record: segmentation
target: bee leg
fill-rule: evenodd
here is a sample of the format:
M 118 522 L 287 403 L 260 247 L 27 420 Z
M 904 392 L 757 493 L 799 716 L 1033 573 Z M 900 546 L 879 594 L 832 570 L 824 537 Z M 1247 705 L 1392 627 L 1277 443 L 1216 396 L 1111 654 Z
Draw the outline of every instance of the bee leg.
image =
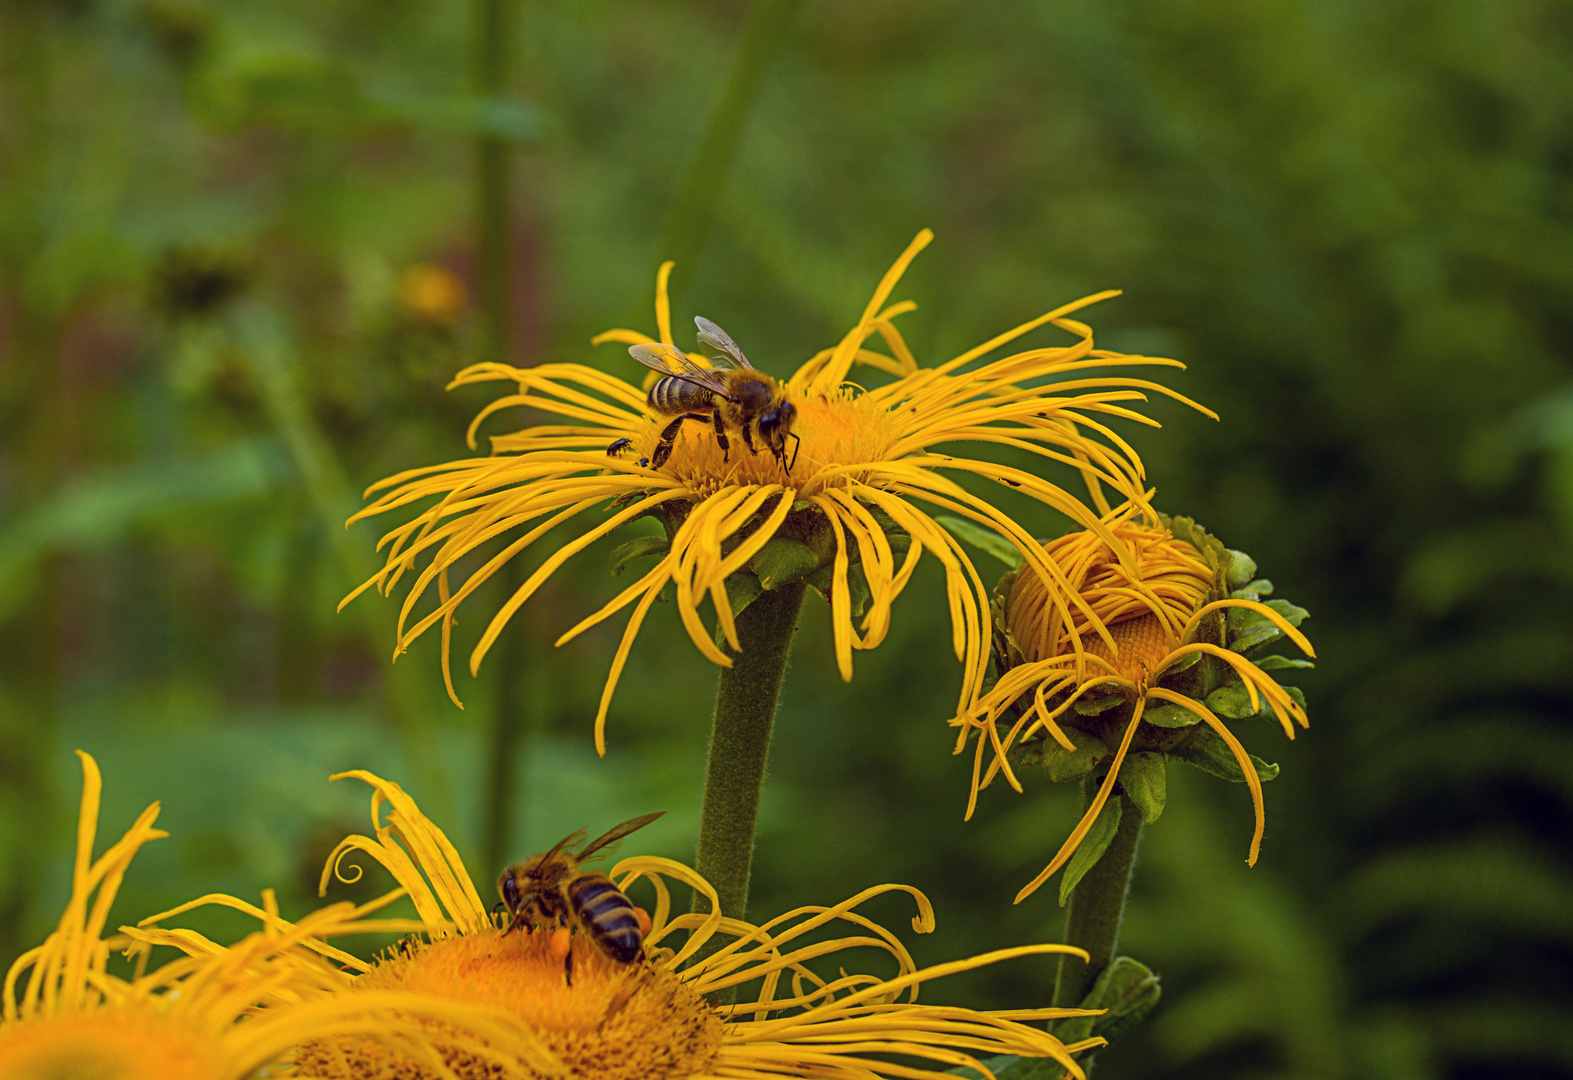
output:
M 750 425 L 745 424 L 742 429 L 743 440 L 751 455 L 757 454 L 757 449 L 754 444 L 752 437 L 752 430 Z
M 702 414 L 692 413 L 685 413 L 672 420 L 662 432 L 659 438 L 658 443 L 651 459 L 650 468 L 660 468 L 670 456 L 677 435 L 684 421 L 691 419 L 703 421 L 708 418 Z
M 800 437 L 794 432 L 789 432 L 790 437 L 794 440 L 794 447 L 791 462 L 786 466 L 788 473 L 795 465 L 796 458 L 800 447 L 801 441 Z
M 729 452 L 729 442 L 720 410 L 716 408 L 711 417 L 715 430 L 718 444 L 723 451 L 723 462 L 727 460 Z M 746 425 L 744 429 L 746 439 L 747 431 Z

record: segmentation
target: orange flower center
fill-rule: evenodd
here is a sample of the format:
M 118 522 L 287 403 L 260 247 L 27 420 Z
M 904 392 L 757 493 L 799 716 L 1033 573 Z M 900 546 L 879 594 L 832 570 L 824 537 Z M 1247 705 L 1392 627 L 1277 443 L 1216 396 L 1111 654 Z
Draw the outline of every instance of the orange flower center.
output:
M 553 954 L 549 933 L 487 931 L 411 947 L 382 961 L 355 982 L 356 990 L 399 990 L 504 1009 L 518 1016 L 569 1070 L 569 1075 L 608 1080 L 664 1080 L 703 1073 L 719 1051 L 724 1024 L 702 998 L 674 975 L 644 963 L 618 964 L 579 934 L 572 939 L 571 968 Z M 312 1041 L 294 1059 L 304 1075 L 347 1080 L 425 1080 L 438 1074 L 370 1038 L 349 1037 Z M 492 1064 L 445 1033 L 441 1025 L 412 1020 L 422 1026 L 450 1069 L 463 1080 L 494 1076 Z
M 0 1076 L 8 1080 L 227 1080 L 234 1070 L 224 1067 L 224 1057 L 213 1042 L 146 1011 L 127 1007 L 9 1023 L 0 1028 Z

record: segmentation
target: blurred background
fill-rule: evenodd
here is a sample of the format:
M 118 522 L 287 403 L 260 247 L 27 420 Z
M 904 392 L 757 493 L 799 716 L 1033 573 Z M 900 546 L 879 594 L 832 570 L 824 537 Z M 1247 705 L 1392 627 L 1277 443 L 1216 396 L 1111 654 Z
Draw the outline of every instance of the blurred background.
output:
M 595 758 L 589 727 L 620 622 L 553 652 L 555 636 L 612 595 L 607 541 L 555 577 L 473 679 L 455 662 L 464 712 L 442 696 L 434 634 L 389 667 L 396 602 L 368 595 L 336 615 L 337 600 L 374 569 L 377 523 L 342 529 L 366 485 L 393 472 L 466 455 L 463 429 L 489 390 L 443 391 L 455 370 L 482 357 L 588 362 L 635 377 L 624 349 L 587 343 L 611 325 L 652 331 L 653 271 L 661 257 L 679 259 L 675 325 L 714 317 L 780 377 L 853 324 L 879 276 L 921 226 L 939 234 L 896 293 L 921 305 L 900 322 L 921 363 L 934 363 L 1060 303 L 1111 286 L 1127 292 L 1085 314 L 1105 347 L 1177 357 L 1191 366 L 1168 381 L 1222 413 L 1222 424 L 1158 402 L 1162 431 L 1129 428 L 1167 511 L 1194 515 L 1312 613 L 1311 729 L 1290 745 L 1274 727 L 1242 725 L 1251 750 L 1278 763 L 1261 863 L 1244 866 L 1252 819 L 1246 790 L 1172 765 L 1169 810 L 1147 834 L 1124 948 L 1163 973 L 1166 1001 L 1143 1031 L 1099 1059 L 1104 1078 L 1573 1076 L 1573 365 L 1573 7 L 1527 0 L 929 2 L 498 0 L 13 0 L 0 7 L 0 962 L 46 935 L 67 892 L 81 748 L 96 754 L 107 778 L 100 846 L 156 798 L 172 835 L 138 856 L 115 914 L 128 921 L 204 892 L 279 889 L 286 916 L 313 905 L 322 856 L 345 831 L 366 829 L 367 789 L 327 774 L 361 766 L 400 781 L 453 836 L 481 879 L 574 829 L 669 810 L 623 849 L 691 857 L 714 673 L 661 610 L 641 636 L 612 708 L 608 757 Z M 845 685 L 835 673 L 823 603 L 809 599 L 777 726 L 750 908 L 757 917 L 898 880 L 929 892 L 941 925 L 913 949 L 926 962 L 1060 935 L 1053 887 L 1010 906 L 1074 821 L 1077 791 L 994 786 L 963 825 L 969 759 L 950 756 L 956 679 L 938 567 L 928 564 L 897 608 L 892 634 Z M 1024 961 L 935 985 L 925 996 L 999 1008 L 1047 1002 L 1053 966 Z M 493 591 L 460 616 L 458 657 L 498 601 Z M 894 901 L 872 913 L 901 928 L 910 908 Z M 1011 505 L 1047 535 L 1062 526 Z

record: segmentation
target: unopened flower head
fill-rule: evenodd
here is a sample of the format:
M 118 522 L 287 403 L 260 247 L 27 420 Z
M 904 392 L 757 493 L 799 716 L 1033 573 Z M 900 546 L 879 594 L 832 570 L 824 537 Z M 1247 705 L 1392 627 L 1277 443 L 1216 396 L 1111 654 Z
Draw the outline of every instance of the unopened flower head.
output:
M 892 605 L 927 552 L 945 568 L 955 654 L 963 664 L 961 706 L 975 699 L 987 667 L 991 631 L 987 589 L 961 545 L 930 513 L 954 515 L 998 533 L 1073 604 L 1055 565 L 1010 514 L 956 479 L 986 479 L 1049 506 L 1112 541 L 1099 516 L 1108 510 L 1105 492 L 1147 508 L 1141 459 L 1106 423 L 1117 418 L 1153 423 L 1127 406 L 1153 391 L 1178 397 L 1154 382 L 1106 373 L 1116 366 L 1183 366 L 1172 360 L 1121 355 L 1094 347 L 1092 331 L 1071 314 L 1114 293 L 1093 295 L 1041 316 L 933 368 L 920 368 L 892 320 L 916 305 L 888 302 L 898 279 L 931 235 L 925 230 L 887 273 L 854 329 L 774 388 L 775 414 L 729 427 L 706 405 L 688 421 L 651 402 L 663 394 L 584 365 L 555 363 L 525 369 L 489 362 L 461 371 L 454 385 L 501 380 L 518 388 L 481 410 L 470 432 L 498 410 L 528 406 L 562 419 L 491 439 L 493 455 L 411 470 L 372 486 L 381 496 L 356 518 L 398 511 L 435 497 L 437 501 L 382 537 L 388 552 L 383 571 L 363 586 L 391 590 L 406 572 L 417 572 L 399 619 L 398 651 L 434 625 L 442 628 L 444 680 L 454 694 L 447 653 L 455 609 L 487 579 L 554 529 L 606 505 L 614 511 L 559 547 L 504 601 L 469 656 L 474 673 L 506 623 L 566 560 L 621 526 L 646 516 L 659 520 L 663 535 L 640 538 L 631 552 L 657 562 L 611 601 L 560 636 L 559 645 L 627 607 L 633 608 L 606 682 L 596 720 L 597 747 L 604 752 L 604 721 L 614 688 L 650 606 L 672 585 L 678 612 L 695 647 L 716 664 L 731 666 L 725 646 L 739 648 L 734 618 L 762 591 L 808 581 L 830 599 L 835 651 L 841 675 L 851 679 L 853 651 L 877 646 L 887 633 Z M 630 330 L 612 330 L 594 340 L 619 342 L 702 381 L 717 359 L 677 349 L 665 291 L 668 263 L 657 279 L 658 340 Z M 1069 491 L 1025 469 L 935 451 L 954 442 L 1015 448 L 1061 466 L 1088 486 L 1095 510 Z M 982 364 L 983 356 L 1045 324 L 1073 334 L 1072 344 L 1030 349 Z M 455 587 L 449 576 L 458 563 L 492 541 L 512 536 Z M 856 363 L 893 377 L 869 390 L 847 380 Z M 699 609 L 708 597 L 720 633 L 705 627 Z M 416 605 L 435 587 L 437 603 L 420 615 Z M 877 335 L 890 352 L 868 347 Z
M 628 857 L 612 868 L 611 877 L 624 892 L 648 888 L 655 898 L 638 960 L 622 964 L 604 953 L 587 934 L 526 926 L 508 933 L 496 922 L 450 842 L 398 785 L 359 770 L 348 774 L 372 784 L 375 836 L 351 836 L 328 858 L 323 885 L 351 853 L 370 855 L 388 869 L 412 900 L 425 929 L 371 963 L 355 962 L 350 999 L 364 993 L 412 993 L 456 1006 L 507 1010 L 537 1037 L 542 1053 L 516 1077 L 580 1076 L 600 1080 L 763 1080 L 768 1077 L 839 1078 L 857 1076 L 941 1079 L 951 1069 L 997 1053 L 1055 1059 L 1077 1078 L 1084 1074 L 1072 1055 L 1104 1043 L 1098 1038 L 1065 1046 L 1031 1021 L 1090 1014 L 1081 1010 L 1045 1009 L 990 1012 L 917 1003 L 922 982 L 1016 957 L 1080 951 L 1059 945 L 1024 946 L 919 970 L 897 936 L 856 911 L 868 899 L 889 892 L 908 892 L 918 904 L 913 929 L 926 933 L 933 928 L 933 911 L 921 892 L 902 886 L 878 886 L 831 907 L 803 907 L 758 926 L 722 917 L 710 884 L 686 866 L 658 857 Z M 294 1059 L 306 1074 L 331 1080 L 376 1080 L 440 1075 L 411 1065 L 394 1046 L 362 1037 L 327 1037 L 304 1045 Z M 420 1021 L 421 1030 L 459 1080 L 493 1076 L 472 1045 L 448 1042 L 442 1026 Z M 878 949 L 894 961 L 894 975 L 846 974 L 850 961 L 839 955 L 840 976 L 826 980 L 809 969 L 808 962 L 855 948 Z M 709 900 L 706 914 L 674 914 L 670 886 L 675 881 Z M 705 995 L 751 987 L 746 1001 L 720 1006 Z M 827 941 L 821 931 L 849 926 L 847 935 Z
M 958 717 L 958 754 L 977 731 L 968 817 L 980 791 L 1001 773 L 1020 792 L 1010 759 L 1041 762 L 1052 779 L 1069 781 L 1106 768 L 1095 799 L 1047 868 L 1015 897 L 1021 901 L 1068 861 L 1100 815 L 1132 754 L 1146 767 L 1162 768 L 1162 757 L 1181 759 L 1249 785 L 1257 817 L 1247 860 L 1254 866 L 1266 822 L 1260 781 L 1277 770 L 1251 757 L 1225 722 L 1265 713 L 1277 719 L 1288 738 L 1308 722 L 1299 690 L 1279 685 L 1268 671 L 1310 666 L 1309 661 L 1251 656 L 1285 636 L 1309 656 L 1315 652 L 1297 626 L 1307 613 L 1284 600 L 1263 600 L 1274 590 L 1271 582 L 1254 578 L 1255 564 L 1243 553 L 1229 550 L 1189 519 L 1144 518 L 1133 505 L 1105 521 L 1118 546 L 1112 547 L 1102 532 L 1076 531 L 1045 545 L 1045 550 L 1082 602 L 1069 608 L 1056 602 L 1054 588 L 1028 567 L 1005 577 L 996 593 L 998 682 Z M 1151 822 L 1162 809 L 1161 799 L 1140 808 Z
M 21 955 L 4 982 L 4 1020 L 0 1022 L 0 1077 L 13 1080 L 113 1077 L 117 1080 L 242 1080 L 281 1058 L 298 1042 L 335 1033 L 364 1033 L 388 1040 L 416 1060 L 433 1059 L 425 1039 L 388 1030 L 393 1013 L 460 1022 L 480 1031 L 490 1046 L 506 1043 L 508 1024 L 470 1021 L 472 1013 L 395 994 L 353 998 L 341 993 L 347 977 L 326 958 L 339 952 L 316 939 L 324 928 L 357 924 L 359 911 L 341 904 L 293 927 L 279 920 L 269 895 L 262 909 L 249 909 L 267 923 L 266 928 L 225 949 L 188 930 L 171 935 L 148 934 L 128 926 L 106 940 L 103 926 L 127 868 L 143 843 L 168 835 L 152 826 L 160 807 L 152 804 L 118 842 L 96 860 L 92 856 L 102 784 L 99 770 L 92 757 L 81 753 L 84 775 L 72 893 L 57 928 L 43 944 Z M 155 944 L 176 944 L 188 954 L 147 973 L 148 950 Z M 136 961 L 132 978 L 118 977 L 107 971 L 109 955 L 121 947 Z M 512 1060 L 500 1052 L 492 1060 Z

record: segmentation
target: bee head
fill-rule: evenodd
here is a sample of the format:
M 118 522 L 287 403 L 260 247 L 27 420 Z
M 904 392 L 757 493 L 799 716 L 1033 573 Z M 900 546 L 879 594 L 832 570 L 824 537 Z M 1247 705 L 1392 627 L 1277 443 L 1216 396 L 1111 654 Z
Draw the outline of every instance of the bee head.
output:
M 501 874 L 498 884 L 498 889 L 504 904 L 510 912 L 517 911 L 521 903 L 522 899 L 514 867 L 510 867 Z
M 783 399 L 771 409 L 761 414 L 758 420 L 758 429 L 762 438 L 778 458 L 783 456 L 786 438 L 795 420 L 797 413 L 796 407 L 791 401 Z

